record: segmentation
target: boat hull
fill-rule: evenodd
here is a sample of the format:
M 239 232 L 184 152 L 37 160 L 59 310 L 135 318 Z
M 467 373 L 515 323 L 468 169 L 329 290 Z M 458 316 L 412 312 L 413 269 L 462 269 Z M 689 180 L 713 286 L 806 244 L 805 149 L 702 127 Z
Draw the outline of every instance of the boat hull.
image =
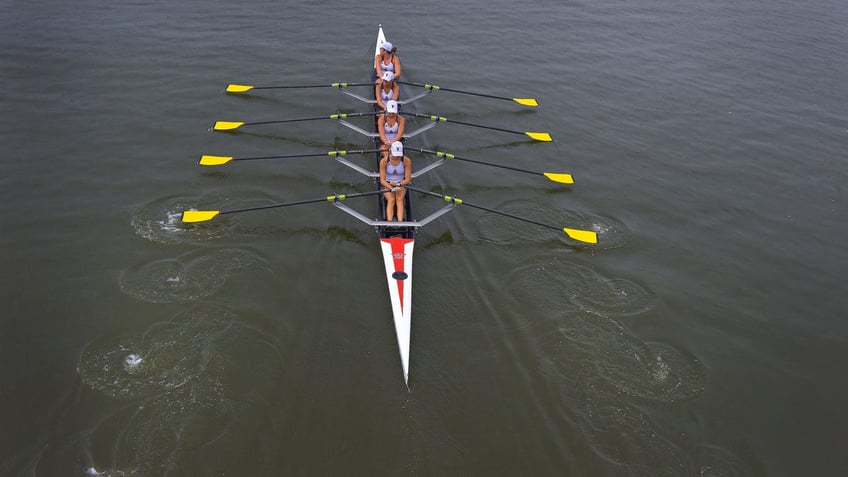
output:
M 382 225 L 375 227 L 379 238 L 384 262 L 394 323 L 404 379 L 404 383 L 408 386 L 411 339 L 412 279 L 412 264 L 414 241 L 416 227 L 399 225 Z M 378 195 L 377 206 L 377 217 L 386 221 L 386 203 L 382 195 Z M 375 56 L 379 54 L 381 46 L 386 40 L 382 27 L 379 27 L 375 51 Z M 412 220 L 412 206 L 410 194 L 405 195 L 405 204 L 407 220 Z M 383 189 L 377 177 L 375 183 L 377 190 Z M 378 138 L 374 138 L 376 149 L 382 145 Z M 379 170 L 380 154 L 375 156 L 378 171 Z M 377 116 L 373 127 L 377 130 Z
M 380 238 L 381 249 L 383 256 L 393 317 L 405 384 L 408 384 L 411 333 L 412 291 L 412 272 L 414 239 L 400 237 Z

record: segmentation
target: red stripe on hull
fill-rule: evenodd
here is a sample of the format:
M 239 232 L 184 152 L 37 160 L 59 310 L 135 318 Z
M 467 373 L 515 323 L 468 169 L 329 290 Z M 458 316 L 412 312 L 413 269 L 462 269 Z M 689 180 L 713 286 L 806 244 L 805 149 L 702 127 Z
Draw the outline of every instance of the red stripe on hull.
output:
M 395 271 L 404 273 L 403 279 L 396 279 L 396 283 L 400 300 L 402 311 L 405 306 L 404 295 L 404 280 L 407 276 L 405 268 L 405 245 L 415 239 L 413 239 L 394 237 L 392 238 L 383 238 L 382 241 L 390 244 Z

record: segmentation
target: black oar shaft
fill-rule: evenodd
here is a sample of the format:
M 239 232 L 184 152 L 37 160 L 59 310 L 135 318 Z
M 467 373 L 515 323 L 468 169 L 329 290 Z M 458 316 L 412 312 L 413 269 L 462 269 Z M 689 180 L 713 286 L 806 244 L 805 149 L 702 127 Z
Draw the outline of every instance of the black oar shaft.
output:
M 246 157 L 240 158 L 236 157 L 231 160 L 236 161 L 257 160 L 274 159 L 299 158 L 307 157 L 332 156 L 342 156 L 350 154 L 365 154 L 379 151 L 379 149 L 370 149 L 366 150 L 337 150 L 321 153 L 299 154 L 268 156 Z
M 521 135 L 525 135 L 525 132 L 505 129 L 491 126 L 482 125 L 460 121 L 454 120 L 447 120 L 445 121 L 469 126 L 482 128 Z
M 426 118 L 430 119 L 433 121 L 447 122 L 481 128 L 516 134 L 523 135 L 527 134 L 523 131 L 518 131 L 506 129 L 490 126 L 449 119 L 441 116 L 431 115 L 419 113 L 411 114 L 415 117 Z
M 540 175 L 544 176 L 544 174 L 534 171 L 508 166 L 496 164 L 458 156 L 446 152 L 442 152 L 420 148 L 418 149 L 410 149 L 412 150 L 424 153 L 431 154 L 441 157 L 446 157 L 450 159 L 454 159 L 488 166 L 521 172 L 534 175 Z
M 283 120 L 266 121 L 258 122 L 245 122 L 244 124 L 245 126 L 250 125 L 257 125 L 274 124 L 296 122 L 301 122 L 317 120 L 332 119 L 328 116 L 320 116 L 322 117 L 303 118 Z
M 268 205 L 223 211 L 219 211 L 219 215 L 260 210 L 315 203 L 324 202 L 332 202 L 349 198 L 374 195 L 386 192 L 382 190 L 350 194 L 337 194 L 320 198 L 303 200 L 291 202 L 270 204 Z
M 371 116 L 382 113 L 376 112 L 367 112 L 363 113 L 337 113 L 329 116 L 325 116 L 306 118 L 280 120 L 256 122 L 246 122 L 242 125 L 248 126 L 249 125 L 258 125 L 273 124 L 297 122 L 332 119 L 340 119 L 364 116 Z
M 308 88 L 312 88 L 327 87 L 330 85 L 324 84 L 318 85 L 296 85 L 274 86 L 256 86 L 252 88 L 256 90 L 263 89 L 289 89 Z
M 333 87 L 339 87 L 340 85 L 349 86 L 374 86 L 376 83 L 348 83 L 341 82 L 337 83 L 329 84 L 307 85 L 294 85 L 272 86 L 256 86 L 252 88 L 256 90 L 263 89 L 287 89 L 310 88 Z
M 555 230 L 562 230 L 562 228 L 538 222 L 505 212 L 478 205 L 467 202 L 454 196 L 439 194 L 407 185 L 406 188 L 418 192 L 435 197 L 441 198 L 449 202 L 459 205 L 463 205 L 493 213 L 536 225 Z
M 239 157 L 233 158 L 233 161 L 263 160 L 270 159 L 300 158 L 305 157 L 309 157 L 326 156 L 326 153 L 314 153 L 312 154 L 296 154 L 290 155 L 268 156 L 249 157 L 237 158 Z
M 435 85 L 411 82 L 397 81 L 397 83 L 407 85 L 421 87 L 426 89 L 435 90 L 439 90 L 482 97 L 511 101 L 513 101 L 513 98 L 511 98 L 481 93 L 459 90 L 439 86 Z

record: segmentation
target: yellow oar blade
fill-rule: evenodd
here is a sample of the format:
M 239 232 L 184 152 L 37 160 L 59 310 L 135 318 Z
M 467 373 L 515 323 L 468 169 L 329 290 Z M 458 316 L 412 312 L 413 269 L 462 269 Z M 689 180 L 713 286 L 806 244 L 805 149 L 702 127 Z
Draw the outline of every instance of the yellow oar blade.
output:
M 254 86 L 246 85 L 233 84 L 229 84 L 226 89 L 226 92 L 231 93 L 240 93 L 248 91 L 254 88 Z
M 233 160 L 233 157 L 221 156 L 203 155 L 199 162 L 200 165 L 209 166 L 216 166 L 225 164 Z
M 552 138 L 549 133 L 545 132 L 525 132 L 526 135 L 535 140 L 545 142 L 551 142 Z
M 544 176 L 545 176 L 552 181 L 561 183 L 570 184 L 574 183 L 572 175 L 563 173 L 559 173 L 543 172 Z
M 517 103 L 526 106 L 534 107 L 538 106 L 536 99 L 532 98 L 511 98 Z
M 232 130 L 236 129 L 245 124 L 244 122 L 217 121 L 212 128 L 217 131 Z
M 208 211 L 192 210 L 188 210 L 183 212 L 182 218 L 182 222 L 187 223 L 192 223 L 208 221 L 218 215 L 221 211 Z
M 593 231 L 575 229 L 565 228 L 562 230 L 570 237 L 575 240 L 587 243 L 597 244 L 597 233 Z

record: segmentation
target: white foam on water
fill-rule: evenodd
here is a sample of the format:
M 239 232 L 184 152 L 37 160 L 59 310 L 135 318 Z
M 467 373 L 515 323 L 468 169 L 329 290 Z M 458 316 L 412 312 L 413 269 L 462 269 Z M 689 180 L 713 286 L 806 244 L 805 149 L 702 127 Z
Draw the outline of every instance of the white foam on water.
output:
M 161 230 L 167 232 L 175 234 L 180 234 L 186 230 L 182 223 L 182 211 L 167 211 L 165 220 L 157 222 L 159 225 Z
M 135 354 L 131 354 L 126 357 L 125 362 L 125 368 L 128 370 L 137 366 L 143 362 L 143 359 L 139 355 Z

